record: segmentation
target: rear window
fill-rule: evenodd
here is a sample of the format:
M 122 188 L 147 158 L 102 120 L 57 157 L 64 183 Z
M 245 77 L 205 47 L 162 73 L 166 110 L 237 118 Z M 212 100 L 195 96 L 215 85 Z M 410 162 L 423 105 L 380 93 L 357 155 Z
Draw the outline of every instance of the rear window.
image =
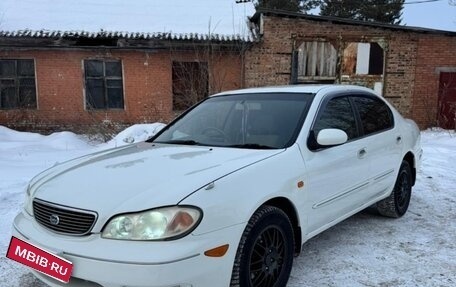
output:
M 390 109 L 384 102 L 379 99 L 368 97 L 352 97 L 358 110 L 362 125 L 364 135 L 366 135 L 378 132 L 392 128 L 394 124 L 393 119 L 392 113 Z

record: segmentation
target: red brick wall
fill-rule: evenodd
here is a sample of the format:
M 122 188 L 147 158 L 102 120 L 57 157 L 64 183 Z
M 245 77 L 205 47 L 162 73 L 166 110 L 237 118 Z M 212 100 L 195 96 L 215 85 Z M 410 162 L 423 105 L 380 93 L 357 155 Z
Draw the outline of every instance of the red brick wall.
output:
M 124 125 L 135 123 L 159 121 L 164 122 L 171 120 L 174 115 L 172 108 L 172 77 L 171 64 L 174 59 L 184 59 L 195 60 L 195 55 L 190 52 L 172 53 L 168 51 L 113 51 L 97 49 L 99 50 L 20 50 L 12 51 L 0 50 L 0 59 L 35 59 L 38 109 L 34 110 L 0 110 L 0 124 L 13 127 L 22 126 L 27 129 L 69 129 L 78 130 L 82 127 L 110 123 Z M 86 110 L 84 98 L 84 82 L 83 59 L 118 59 L 122 61 L 123 71 L 125 110 Z M 241 87 L 241 66 L 238 54 L 228 54 L 223 57 L 216 57 L 211 63 L 212 74 L 211 81 L 223 82 L 218 90 L 234 89 Z M 219 74 L 223 74 L 223 79 L 220 78 Z
M 456 67 L 456 37 L 445 36 L 377 28 L 357 25 L 337 24 L 325 21 L 316 21 L 303 19 L 280 17 L 268 15 L 263 18 L 263 39 L 246 52 L 245 83 L 247 87 L 270 85 L 285 85 L 290 83 L 292 50 L 299 46 L 302 41 L 321 39 L 331 42 L 335 48 L 341 50 L 348 42 L 378 42 L 385 50 L 384 97 L 396 106 L 404 116 L 414 118 L 422 129 L 435 124 L 438 90 L 438 80 L 439 76 L 436 72 L 436 67 Z M 339 76 L 336 82 L 369 85 L 371 79 L 367 77 L 363 79 L 357 76 L 347 80 Z
M 220 54 L 212 59 L 212 64 L 210 67 L 210 83 L 211 88 L 210 93 L 216 93 L 228 90 L 238 89 L 243 87 L 243 67 L 242 58 L 240 52 L 235 52 L 231 54 Z
M 446 69 L 456 72 L 456 37 L 445 37 L 434 35 L 424 35 L 419 38 L 417 53 L 418 60 L 416 64 L 415 73 L 415 81 L 414 98 L 412 112 L 412 117 L 423 127 L 437 125 L 437 118 L 438 96 L 440 72 Z

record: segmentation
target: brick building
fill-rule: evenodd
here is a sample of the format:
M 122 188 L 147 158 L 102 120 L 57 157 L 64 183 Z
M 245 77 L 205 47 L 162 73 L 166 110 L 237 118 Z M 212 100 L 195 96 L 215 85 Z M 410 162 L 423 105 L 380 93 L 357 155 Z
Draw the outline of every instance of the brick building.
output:
M 115 129 L 134 123 L 159 121 L 168 122 L 178 113 L 203 97 L 223 90 L 240 88 L 243 82 L 242 65 L 242 50 L 246 42 L 245 39 L 214 35 L 132 34 L 98 32 L 94 33 L 38 32 L 23 31 L 15 33 L 0 32 L 0 124 L 19 129 L 52 130 L 70 129 L 78 131 L 102 125 Z
M 437 125 L 453 129 L 456 104 L 456 32 L 427 29 L 275 11 L 263 10 L 255 13 L 250 19 L 252 38 L 216 35 L 156 33 L 147 34 L 98 32 L 94 33 L 30 31 L 0 32 L 0 124 L 16 128 L 46 130 L 67 129 L 76 130 L 98 125 L 121 126 L 139 122 L 168 121 L 179 111 L 201 98 L 215 92 L 243 87 L 305 83 L 338 83 L 363 85 L 374 89 L 395 105 L 404 115 L 417 121 L 422 128 Z
M 260 40 L 245 54 L 245 86 L 277 85 L 295 83 L 331 83 L 354 84 L 370 87 L 380 93 L 400 110 L 402 114 L 413 119 L 423 128 L 439 125 L 446 128 L 455 128 L 456 108 L 456 32 L 443 31 L 421 28 L 358 21 L 329 17 L 317 16 L 294 13 L 263 10 L 256 13 L 251 19 L 256 28 L 256 34 Z

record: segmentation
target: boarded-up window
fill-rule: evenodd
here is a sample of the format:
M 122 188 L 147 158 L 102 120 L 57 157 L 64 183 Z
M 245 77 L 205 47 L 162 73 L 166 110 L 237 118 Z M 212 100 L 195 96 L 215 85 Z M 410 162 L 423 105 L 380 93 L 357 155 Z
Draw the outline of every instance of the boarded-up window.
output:
M 334 80 L 336 77 L 337 52 L 331 43 L 320 41 L 311 41 L 309 42 L 304 42 L 299 46 L 298 53 L 298 80 Z
M 0 108 L 3 109 L 32 108 L 36 108 L 36 92 L 35 75 L 34 60 L 24 59 L 10 59 L 6 60 L 0 60 Z
M 208 96 L 208 82 L 209 78 L 208 73 L 208 66 L 206 62 L 173 62 L 172 68 L 173 92 L 173 109 L 176 111 L 181 111 L 185 110 Z
M 122 68 L 121 61 L 113 60 L 84 60 L 85 73 L 86 95 L 86 105 L 87 109 L 123 109 L 124 107 L 123 91 Z
M 383 71 L 384 53 L 382 48 L 376 43 L 358 43 L 354 42 L 352 43 L 348 43 L 344 51 L 342 73 L 344 75 L 382 75 Z

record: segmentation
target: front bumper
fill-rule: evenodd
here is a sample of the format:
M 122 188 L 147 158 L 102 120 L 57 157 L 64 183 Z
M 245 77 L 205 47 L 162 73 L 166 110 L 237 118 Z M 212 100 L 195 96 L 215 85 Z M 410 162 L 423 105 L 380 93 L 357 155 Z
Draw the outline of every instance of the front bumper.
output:
M 73 263 L 73 269 L 72 278 L 69 284 L 63 284 L 39 273 L 34 273 L 38 278 L 51 286 L 120 287 L 179 287 L 229 286 L 232 268 L 239 240 L 244 228 L 242 224 L 197 236 L 189 235 L 176 241 L 146 242 L 114 240 L 100 238 L 100 234 L 78 237 L 60 235 L 43 228 L 28 214 L 22 212 L 15 217 L 13 229 L 13 235 L 67 259 Z M 212 258 L 204 255 L 204 251 L 229 243 L 229 249 L 225 256 L 218 258 Z

